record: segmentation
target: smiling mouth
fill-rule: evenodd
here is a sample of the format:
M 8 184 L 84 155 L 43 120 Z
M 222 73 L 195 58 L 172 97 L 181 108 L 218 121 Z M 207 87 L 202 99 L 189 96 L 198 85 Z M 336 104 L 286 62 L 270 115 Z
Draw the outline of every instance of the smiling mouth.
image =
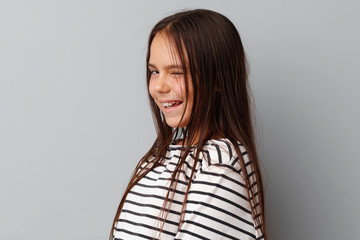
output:
M 161 103 L 166 109 L 173 108 L 178 106 L 183 102 L 181 101 L 176 101 L 172 102 L 165 102 Z

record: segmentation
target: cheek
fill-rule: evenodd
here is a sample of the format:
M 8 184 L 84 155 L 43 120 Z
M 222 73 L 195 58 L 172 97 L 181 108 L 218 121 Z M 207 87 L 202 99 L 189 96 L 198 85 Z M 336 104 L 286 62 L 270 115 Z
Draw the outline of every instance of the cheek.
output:
M 186 88 L 184 80 L 182 79 L 183 80 L 178 80 L 178 83 L 177 81 L 175 92 L 176 90 L 177 94 L 182 96 L 183 100 L 185 100 L 186 96 Z
M 193 92 L 192 83 L 189 79 L 188 86 L 188 93 L 187 100 L 186 97 L 186 89 L 185 82 L 183 79 L 178 85 L 178 92 L 180 93 L 183 98 L 183 100 L 186 100 L 188 101 L 188 104 L 192 104 L 193 100 Z
M 194 100 L 193 92 L 192 83 L 189 83 L 188 88 L 187 106 L 186 110 L 187 116 L 188 114 L 189 118 L 193 110 Z
M 148 90 L 152 98 L 154 98 L 155 95 L 154 86 L 153 80 L 152 82 L 150 79 L 149 84 Z

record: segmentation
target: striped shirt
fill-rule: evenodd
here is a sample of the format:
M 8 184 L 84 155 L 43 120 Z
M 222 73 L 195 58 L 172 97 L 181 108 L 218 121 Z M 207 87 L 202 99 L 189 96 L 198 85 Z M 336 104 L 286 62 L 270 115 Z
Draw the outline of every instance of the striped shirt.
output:
M 186 159 L 182 173 L 177 184 L 175 194 L 160 237 L 155 229 L 161 226 L 158 221 L 172 173 L 178 163 L 181 152 L 181 146 L 175 145 L 170 145 L 163 165 L 155 168 L 139 181 L 137 185 L 132 188 L 126 199 L 114 231 L 114 240 L 147 239 L 238 239 L 247 240 L 260 238 L 256 230 L 244 181 L 240 174 L 241 168 L 234 148 L 227 139 L 208 140 L 200 154 L 188 196 L 184 218 L 184 222 L 178 231 L 178 225 L 186 188 L 194 161 L 193 149 Z M 243 146 L 239 144 L 246 164 L 250 161 Z M 249 163 L 246 168 L 250 171 Z

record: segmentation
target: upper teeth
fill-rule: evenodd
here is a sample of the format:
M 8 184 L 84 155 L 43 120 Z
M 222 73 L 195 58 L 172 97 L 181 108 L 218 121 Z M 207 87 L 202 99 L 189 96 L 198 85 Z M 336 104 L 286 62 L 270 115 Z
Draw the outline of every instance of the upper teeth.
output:
M 177 103 L 178 102 L 166 102 L 162 103 L 164 107 L 170 107 Z

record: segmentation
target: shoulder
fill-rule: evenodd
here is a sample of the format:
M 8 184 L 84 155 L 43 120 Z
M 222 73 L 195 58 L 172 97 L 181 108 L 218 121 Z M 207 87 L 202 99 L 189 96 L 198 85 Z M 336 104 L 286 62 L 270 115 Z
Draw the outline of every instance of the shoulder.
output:
M 249 161 L 245 147 L 239 142 L 231 143 L 230 139 L 224 138 L 218 139 L 211 139 L 206 142 L 203 147 L 199 148 L 199 146 L 193 146 L 187 156 L 181 171 L 184 173 L 187 180 L 193 176 L 192 179 L 197 178 L 199 174 L 208 173 L 214 175 L 222 175 L 230 170 L 240 176 L 240 174 L 242 168 L 240 162 L 244 162 L 247 169 Z M 169 171 L 173 171 L 175 167 L 178 163 L 183 150 L 182 146 L 170 145 L 166 159 L 165 164 Z M 196 165 L 194 173 L 192 173 L 194 164 Z
M 243 145 L 239 142 L 236 143 L 236 145 L 232 144 L 230 140 L 225 138 L 219 139 L 213 139 L 208 141 L 205 145 L 201 151 L 201 166 L 203 170 L 211 166 L 221 166 L 238 171 L 240 171 L 241 167 L 239 163 L 239 156 L 238 152 L 240 153 L 240 157 L 244 159 L 245 164 L 249 161 L 246 150 Z

